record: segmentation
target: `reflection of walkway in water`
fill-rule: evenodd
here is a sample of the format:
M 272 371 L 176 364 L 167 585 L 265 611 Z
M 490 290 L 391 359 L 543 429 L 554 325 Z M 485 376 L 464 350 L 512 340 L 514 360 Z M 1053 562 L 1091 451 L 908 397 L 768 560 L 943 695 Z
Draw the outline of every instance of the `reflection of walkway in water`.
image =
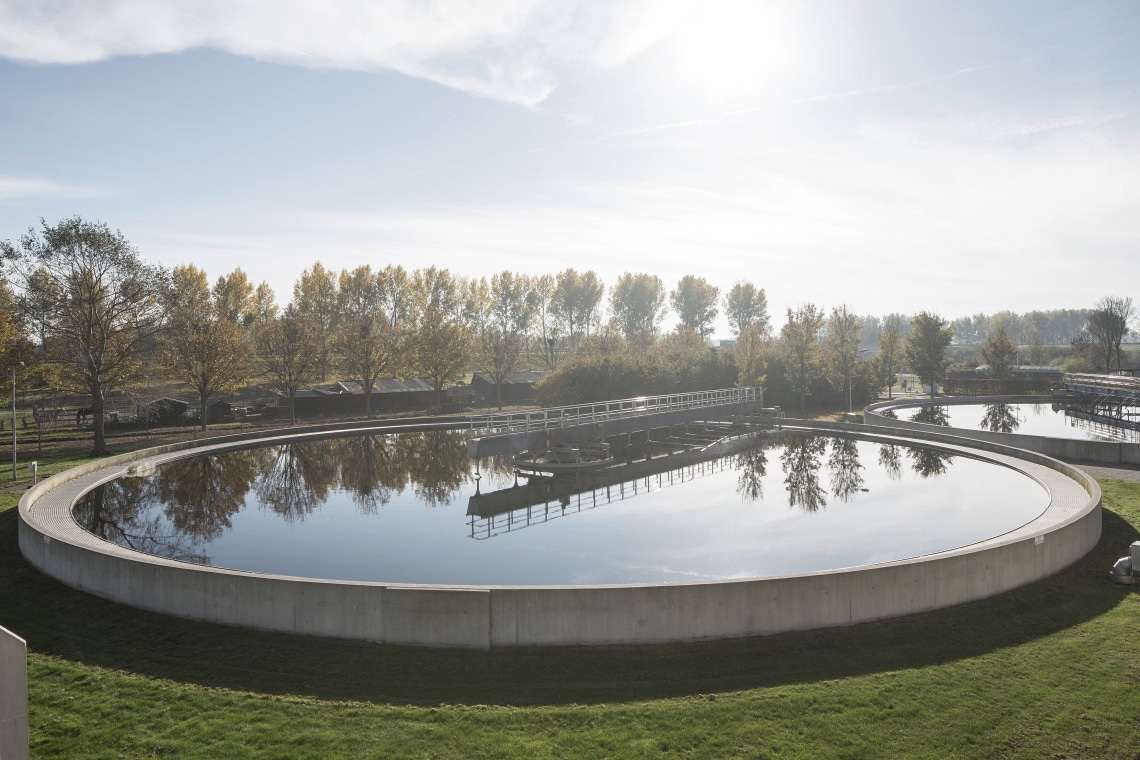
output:
M 590 510 L 639 495 L 661 490 L 733 468 L 735 456 L 720 457 L 615 482 L 603 482 L 604 475 L 586 474 L 566 478 L 533 477 L 527 485 L 486 494 L 476 494 L 470 497 L 468 511 L 471 538 L 483 540 L 512 531 Z M 613 468 L 619 471 L 626 468 Z
M 1066 409 L 1065 414 L 1070 426 L 1087 431 L 1098 438 L 1113 442 L 1135 443 L 1140 442 L 1140 423 L 1130 420 L 1106 418 L 1098 415 L 1084 413 L 1078 410 Z
M 527 484 L 471 496 L 468 503 L 469 537 L 481 540 L 539 523 L 543 523 L 729 470 L 737 470 L 736 492 L 746 501 L 763 500 L 763 482 L 767 469 L 767 444 L 755 434 L 739 436 L 717 444 L 711 454 L 695 450 L 654 460 L 647 460 L 595 472 L 558 477 L 532 477 Z M 829 474 L 831 495 L 846 503 L 865 485 L 856 440 L 840 436 L 792 435 L 778 444 L 783 449 L 780 458 L 790 505 L 812 513 L 826 506 L 826 492 L 820 482 L 821 471 Z M 925 477 L 946 471 L 924 473 L 917 462 L 914 468 Z M 944 464 L 951 456 L 931 451 Z M 820 458 L 831 450 L 825 464 Z M 916 453 L 906 446 L 909 457 Z
M 761 431 L 749 430 L 720 436 L 714 444 L 637 461 L 596 471 L 570 474 L 555 477 L 529 476 L 527 484 L 485 493 L 477 492 L 469 498 L 468 512 L 471 538 L 484 539 L 539 522 L 544 522 L 692 480 L 732 468 L 739 454 L 755 449 L 766 434 Z M 765 458 L 745 457 L 745 466 L 762 467 Z

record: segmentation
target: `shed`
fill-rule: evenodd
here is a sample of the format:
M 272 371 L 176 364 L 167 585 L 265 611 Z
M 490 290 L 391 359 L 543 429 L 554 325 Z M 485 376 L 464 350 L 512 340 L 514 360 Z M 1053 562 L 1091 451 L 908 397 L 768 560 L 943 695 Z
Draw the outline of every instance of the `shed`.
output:
M 420 378 L 407 378 L 403 380 L 393 378 L 377 380 L 372 389 L 370 402 L 373 412 L 429 406 L 435 402 L 435 394 L 432 386 Z M 351 396 L 354 411 L 363 410 L 363 389 L 359 381 L 348 380 L 337 383 L 341 391 Z
M 140 418 L 153 422 L 173 422 L 184 416 L 190 406 L 188 402 L 170 397 L 162 397 L 138 406 L 138 414 Z
M 527 370 L 508 373 L 503 377 L 501 392 L 501 399 L 505 402 L 533 401 L 535 397 L 534 385 L 545 377 L 545 372 Z M 471 386 L 477 393 L 488 399 L 499 399 L 494 378 L 490 373 L 478 372 L 474 374 Z
M 207 408 L 206 413 L 208 422 L 212 423 L 225 421 L 233 418 L 233 407 L 231 403 L 223 400 L 217 400 L 207 404 Z
M 359 381 L 345 380 L 327 386 L 297 391 L 295 398 L 295 411 L 298 416 L 340 415 L 355 415 L 363 412 L 363 390 Z M 388 379 L 377 381 L 373 387 L 370 403 L 373 412 L 431 406 L 435 402 L 434 388 L 420 378 L 409 378 L 404 380 Z M 288 397 L 281 394 L 279 404 L 284 411 L 288 409 Z

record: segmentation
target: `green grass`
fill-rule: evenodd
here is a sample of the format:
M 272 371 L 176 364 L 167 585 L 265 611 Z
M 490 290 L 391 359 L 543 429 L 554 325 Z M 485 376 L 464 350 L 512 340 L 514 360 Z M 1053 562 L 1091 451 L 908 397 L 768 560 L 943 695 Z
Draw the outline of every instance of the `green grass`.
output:
M 1140 484 L 1103 480 L 1106 507 L 1103 540 L 1086 559 L 1050 579 L 993 599 L 905 619 L 827 631 L 685 646 L 534 649 L 477 652 L 388 647 L 253 632 L 165 618 L 95 599 L 50 581 L 23 562 L 16 545 L 16 495 L 0 494 L 0 624 L 28 639 L 32 757 L 710 757 L 993 757 L 1140 758 L 1140 593 L 1108 582 L 1106 572 L 1140 534 Z

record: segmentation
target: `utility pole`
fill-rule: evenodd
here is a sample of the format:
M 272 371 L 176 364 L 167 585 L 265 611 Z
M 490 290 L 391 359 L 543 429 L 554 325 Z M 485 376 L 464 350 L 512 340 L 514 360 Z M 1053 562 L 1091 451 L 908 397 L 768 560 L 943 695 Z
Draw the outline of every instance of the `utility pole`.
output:
M 11 418 L 13 442 L 12 457 L 12 480 L 16 482 L 17 476 L 17 437 L 16 414 L 16 368 L 19 366 L 24 366 L 24 362 L 18 362 L 10 365 L 11 377 Z

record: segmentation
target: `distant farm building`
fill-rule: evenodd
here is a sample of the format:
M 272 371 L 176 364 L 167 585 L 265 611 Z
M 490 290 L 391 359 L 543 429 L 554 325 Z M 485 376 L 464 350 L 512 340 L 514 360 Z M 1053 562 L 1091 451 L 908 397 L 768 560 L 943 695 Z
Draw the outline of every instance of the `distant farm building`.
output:
M 1015 365 L 1012 369 L 1012 376 L 1018 377 L 1059 381 L 1062 377 L 1062 372 L 1059 367 L 1049 366 Z M 980 365 L 973 371 L 977 375 L 986 375 L 989 369 L 988 365 Z
M 230 402 L 219 400 L 207 404 L 207 422 L 212 423 L 226 421 L 232 419 L 234 415 L 233 410 L 233 406 Z
M 300 416 L 361 414 L 364 409 L 364 391 L 359 381 L 342 381 L 329 386 L 298 391 L 295 397 L 295 411 Z M 418 378 L 409 378 L 405 380 L 389 379 L 377 381 L 371 392 L 370 404 L 372 412 L 380 412 L 427 407 L 435 403 L 435 393 L 431 385 Z M 281 395 L 279 404 L 282 410 L 288 410 L 288 397 Z
M 503 378 L 501 399 L 505 402 L 514 402 L 533 401 L 535 397 L 534 385 L 545 377 L 545 373 L 537 371 L 520 371 L 508 373 Z M 488 373 L 476 372 L 470 385 L 474 392 L 489 401 L 493 401 L 499 398 L 496 389 L 494 376 Z
M 163 397 L 138 405 L 138 417 L 153 423 L 173 422 L 181 419 L 186 413 L 190 406 L 188 402 L 173 397 Z

